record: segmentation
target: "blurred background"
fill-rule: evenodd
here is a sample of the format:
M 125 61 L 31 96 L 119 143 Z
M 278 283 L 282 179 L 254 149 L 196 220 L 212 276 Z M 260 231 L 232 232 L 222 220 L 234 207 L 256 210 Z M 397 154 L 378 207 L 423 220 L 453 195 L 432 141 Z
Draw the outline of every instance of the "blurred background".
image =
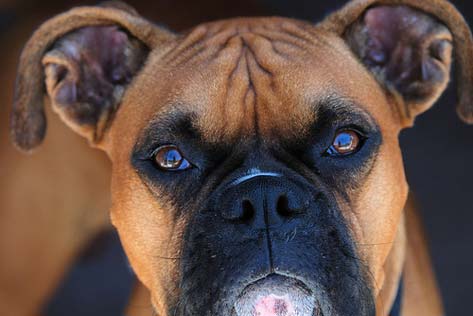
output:
M 425 223 L 435 269 L 448 315 L 466 315 L 471 313 L 471 302 L 473 295 L 473 127 L 462 124 L 454 112 L 455 96 L 453 83 L 437 105 L 417 120 L 415 128 L 406 131 L 400 136 L 409 183 L 416 196 Z M 44 316 L 68 315 L 109 316 L 122 315 L 125 302 L 130 294 L 133 278 L 115 233 L 111 230 L 107 230 L 88 242 L 92 247 L 85 247 L 77 256 L 72 270 L 65 272 L 66 278 L 60 282 L 59 288 L 53 288 L 54 297 L 44 308 Z M 347 1 L 291 0 L 240 0 L 236 1 L 200 0 L 149 0 L 145 1 L 127 1 L 145 17 L 177 31 L 181 31 L 205 21 L 237 16 L 276 15 L 300 18 L 316 22 Z M 96 4 L 96 1 L 1 0 L 0 5 L 0 76 L 2 84 L 0 95 L 0 125 L 5 130 L 14 82 L 14 72 L 20 49 L 31 33 L 42 21 L 71 7 L 86 4 Z M 469 1 L 453 1 L 473 26 L 473 4 Z M 1 178 L 10 167 L 2 162 L 2 152 L 7 140 L 7 133 L 0 134 L 0 170 Z M 0 208 L 0 221 L 3 212 Z

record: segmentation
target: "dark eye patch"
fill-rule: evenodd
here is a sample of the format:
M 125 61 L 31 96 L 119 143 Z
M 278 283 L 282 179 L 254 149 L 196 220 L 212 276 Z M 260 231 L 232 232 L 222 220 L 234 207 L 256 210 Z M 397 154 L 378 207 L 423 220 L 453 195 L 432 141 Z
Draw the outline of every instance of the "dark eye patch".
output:
M 143 131 L 133 151 L 133 158 L 144 159 L 151 157 L 155 150 L 161 146 L 171 144 L 175 145 L 179 147 L 184 147 L 183 140 L 187 140 L 192 141 L 197 140 L 201 137 L 198 131 L 192 124 L 193 114 L 176 113 L 169 113 L 162 116 L 150 123 L 148 127 Z
M 356 186 L 369 171 L 376 157 L 382 138 L 379 127 L 370 115 L 354 103 L 342 98 L 333 97 L 320 103 L 316 107 L 316 119 L 310 129 L 309 133 L 302 139 L 288 141 L 283 144 L 283 148 L 290 153 L 293 159 L 298 161 L 306 166 L 331 186 L 338 187 L 342 190 L 346 188 Z M 327 155 L 327 151 L 333 143 L 336 134 L 344 130 L 353 130 L 360 134 L 362 141 L 361 146 L 352 154 L 344 156 Z
M 191 123 L 197 120 L 193 114 L 177 112 L 162 115 L 156 119 L 145 128 L 135 146 L 130 159 L 131 163 L 142 180 L 153 193 L 164 199 L 179 205 L 189 204 L 189 196 L 195 196 L 202 187 L 207 176 L 207 172 L 217 166 L 227 157 L 232 145 L 225 146 L 217 144 L 210 144 L 203 139 L 200 133 Z M 158 167 L 155 158 L 156 150 L 167 146 L 172 146 L 179 149 L 179 153 L 193 166 L 178 172 L 170 172 Z

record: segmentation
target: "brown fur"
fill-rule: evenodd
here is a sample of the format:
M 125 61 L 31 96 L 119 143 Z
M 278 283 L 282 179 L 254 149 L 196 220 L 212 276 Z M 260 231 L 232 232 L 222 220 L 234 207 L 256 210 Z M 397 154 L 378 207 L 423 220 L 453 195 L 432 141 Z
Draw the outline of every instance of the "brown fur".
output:
M 403 296 L 402 311 L 402 316 L 427 315 L 439 316 L 444 315 L 442 300 L 437 285 L 431 262 L 426 239 L 420 216 L 416 210 L 416 206 L 411 196 L 405 210 L 407 239 L 406 252 L 406 260 L 404 264 L 405 282 L 405 292 Z
M 18 55 L 36 23 L 35 18 L 30 18 L 9 32 L 9 49 L 1 52 L 2 71 L 0 76 L 6 87 L 0 90 L 0 98 L 2 102 L 0 109 L 0 161 L 3 166 L 0 171 L 0 315 L 27 316 L 38 315 L 44 304 L 54 292 L 78 254 L 91 240 L 97 233 L 111 227 L 107 210 L 110 204 L 109 181 L 110 168 L 108 158 L 99 151 L 91 149 L 85 140 L 72 131 L 48 108 L 50 135 L 33 157 L 22 154 L 15 149 L 9 140 L 8 116 L 13 97 L 12 93 Z
M 168 302 L 163 298 L 171 296 L 175 300 L 180 292 L 176 282 L 179 276 L 178 262 L 161 258 L 178 257 L 179 244 L 188 220 L 184 217 L 175 222 L 169 211 L 172 206 L 155 198 L 130 165 L 130 154 L 141 134 L 152 120 L 177 110 L 194 114 L 196 127 L 208 142 L 223 141 L 231 143 L 237 137 L 251 137 L 256 132 L 267 141 L 304 133 L 311 122 L 318 120 L 312 113 L 317 102 L 325 101 L 336 95 L 350 100 L 362 111 L 370 113 L 381 129 L 383 143 L 373 168 L 361 187 L 350 192 L 352 210 L 345 206 L 342 211 L 360 251 L 360 257 L 369 268 L 377 301 L 378 315 L 385 315 L 394 299 L 404 260 L 409 264 L 413 252 L 409 246 L 425 248 L 415 237 L 419 229 L 404 212 L 408 193 L 398 141 L 398 133 L 413 121 L 402 108 L 407 105 L 395 91 L 387 91 L 360 62 L 342 37 L 344 31 L 360 17 L 367 7 L 376 4 L 407 4 L 430 13 L 446 24 L 452 34 L 460 84 L 459 112 L 464 120 L 473 121 L 471 88 L 473 69 L 469 61 L 473 48 L 470 31 L 457 11 L 445 1 L 406 1 L 354 1 L 318 25 L 282 18 L 233 19 L 200 25 L 181 37 L 154 26 L 134 14 L 111 8 L 87 8 L 75 9 L 48 22 L 36 32 L 25 49 L 21 61 L 12 123 L 14 140 L 20 148 L 28 150 L 38 145 L 44 135 L 45 124 L 41 99 L 44 78 L 41 62 L 50 44 L 69 31 L 85 26 L 115 23 L 125 28 L 151 49 L 147 62 L 128 87 L 112 122 L 101 139 L 96 139 L 94 145 L 104 150 L 112 161 L 112 200 L 111 215 L 132 265 L 140 280 L 151 293 L 151 301 L 158 314 L 167 316 Z M 431 282 L 418 290 L 410 285 L 429 276 L 413 272 L 407 276 L 406 292 L 413 296 L 423 291 L 429 291 L 426 300 L 438 300 Z M 407 104 L 413 116 L 429 108 L 445 87 L 448 76 L 429 98 L 415 104 Z M 406 299 L 403 316 L 407 316 L 415 312 L 412 300 Z M 338 196 L 340 204 L 344 204 L 343 198 Z M 423 264 L 428 265 L 424 257 Z
M 52 294 L 79 253 L 96 234 L 110 227 L 109 218 L 106 211 L 110 206 L 109 179 L 109 163 L 106 157 L 98 151 L 92 151 L 84 140 L 75 135 L 57 117 L 50 120 L 49 129 L 53 135 L 47 139 L 41 150 L 36 153 L 34 158 L 22 155 L 11 146 L 2 143 L 0 162 L 9 168 L 2 169 L 0 180 L 1 217 L 0 224 L 0 314 L 5 315 L 15 315 L 22 316 L 37 315 L 39 309 Z M 2 128 L 2 134 L 6 136 L 6 128 Z

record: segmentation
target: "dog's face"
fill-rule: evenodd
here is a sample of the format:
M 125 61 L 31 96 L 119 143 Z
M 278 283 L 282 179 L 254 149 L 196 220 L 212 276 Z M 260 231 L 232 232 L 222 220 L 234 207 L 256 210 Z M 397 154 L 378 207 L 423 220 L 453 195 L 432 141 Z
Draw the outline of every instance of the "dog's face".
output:
M 374 315 L 380 291 L 395 291 L 383 288 L 393 246 L 401 237 L 402 211 L 408 194 L 398 141 L 399 131 L 410 123 L 415 115 L 427 109 L 445 88 L 449 75 L 452 34 L 443 24 L 422 12 L 408 7 L 377 7 L 365 10 L 354 5 L 338 14 L 360 16 L 340 32 L 335 27 L 340 16 L 335 15 L 320 26 L 282 18 L 238 19 L 201 25 L 183 35 L 175 36 L 160 29 L 159 49 L 133 38 L 134 29 L 127 31 L 111 26 L 81 28 L 63 37 L 50 48 L 43 60 L 48 92 L 56 109 L 68 124 L 108 153 L 113 163 L 111 214 L 131 263 L 141 281 L 150 289 L 154 307 L 159 315 L 226 315 L 245 316 L 268 315 Z M 100 10 L 115 14 L 117 9 Z M 129 19 L 137 17 L 129 11 Z
M 372 309 L 374 283 L 373 276 L 380 278 L 389 247 L 363 247 L 364 244 L 384 243 L 395 239 L 396 227 L 387 224 L 399 221 L 407 192 L 397 138 L 399 126 L 397 113 L 374 78 L 360 64 L 342 41 L 334 36 L 311 31 L 311 26 L 284 19 L 240 20 L 204 25 L 191 32 L 166 54 L 154 59 L 136 79 L 136 89 L 126 96 L 106 138 L 105 145 L 113 161 L 113 221 L 119 231 L 133 266 L 146 266 L 143 282 L 155 293 L 155 302 L 177 309 L 184 315 L 229 315 L 238 297 L 238 315 L 252 315 L 250 306 L 256 306 L 258 297 L 272 294 L 266 281 L 257 282 L 271 274 L 285 276 L 275 279 L 281 288 L 289 287 L 287 309 L 295 308 L 300 315 L 320 304 L 325 312 L 329 307 L 341 315 L 367 315 Z
M 311 26 L 284 19 L 238 20 L 204 25 L 191 32 L 166 54 L 157 58 L 136 79 L 136 87 L 153 87 L 129 92 L 123 101 L 104 143 L 113 161 L 113 217 L 133 266 L 144 265 L 146 273 L 141 276 L 154 295 L 155 302 L 179 311 L 179 315 L 229 315 L 233 307 L 242 315 L 255 315 L 250 312 L 267 296 L 287 293 L 286 308 L 298 311 L 296 315 L 305 315 L 316 308 L 342 315 L 371 314 L 375 276 L 382 279 L 382 267 L 390 247 L 363 247 L 364 244 L 382 244 L 395 239 L 396 227 L 388 224 L 399 222 L 407 192 L 397 138 L 399 127 L 398 118 L 379 84 L 360 64 L 342 41 L 334 36 L 311 31 Z

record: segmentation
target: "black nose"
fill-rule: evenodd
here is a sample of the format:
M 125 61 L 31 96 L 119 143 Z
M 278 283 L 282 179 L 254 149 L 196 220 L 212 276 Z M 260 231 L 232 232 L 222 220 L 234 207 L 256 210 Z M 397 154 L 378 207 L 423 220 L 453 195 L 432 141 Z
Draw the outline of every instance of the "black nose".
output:
M 281 175 L 274 174 L 257 176 L 245 181 L 237 181 L 229 185 L 221 194 L 217 202 L 217 206 L 221 211 L 223 217 L 231 222 L 252 224 L 255 228 L 281 224 L 296 216 L 304 214 L 309 204 L 309 197 L 297 184 L 292 182 Z

